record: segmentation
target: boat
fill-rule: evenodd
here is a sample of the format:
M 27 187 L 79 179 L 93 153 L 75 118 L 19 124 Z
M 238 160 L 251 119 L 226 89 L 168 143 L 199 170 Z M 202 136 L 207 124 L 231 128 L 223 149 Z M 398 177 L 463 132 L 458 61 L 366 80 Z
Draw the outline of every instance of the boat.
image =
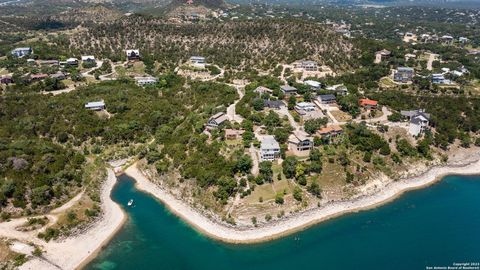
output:
M 134 201 L 132 200 L 134 199 L 130 199 L 127 204 L 128 206 L 132 206 Z

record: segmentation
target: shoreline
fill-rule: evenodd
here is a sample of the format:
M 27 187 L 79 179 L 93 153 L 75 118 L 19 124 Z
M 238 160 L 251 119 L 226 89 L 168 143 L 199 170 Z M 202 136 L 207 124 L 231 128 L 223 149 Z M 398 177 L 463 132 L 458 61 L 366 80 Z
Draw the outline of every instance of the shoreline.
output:
M 101 195 L 101 206 L 103 210 L 101 218 L 92 224 L 86 231 L 74 236 L 56 241 L 45 242 L 39 239 L 35 239 L 34 243 L 42 247 L 43 252 L 42 258 L 34 257 L 18 268 L 21 269 L 29 269 L 33 270 L 46 269 L 82 269 L 97 256 L 100 251 L 105 247 L 123 226 L 127 219 L 127 215 L 119 205 L 111 199 L 111 193 L 113 188 L 117 182 L 117 178 L 112 169 L 107 168 L 107 178 L 102 186 Z
M 236 227 L 217 222 L 207 217 L 198 210 L 179 200 L 159 186 L 151 181 L 140 170 L 135 162 L 123 172 L 134 179 L 136 188 L 153 196 L 164 204 L 170 211 L 201 233 L 213 239 L 227 243 L 238 244 L 246 244 L 259 243 L 274 240 L 306 229 L 316 224 L 350 213 L 354 213 L 375 208 L 393 201 L 407 192 L 427 187 L 438 182 L 447 176 L 456 175 L 480 175 L 480 158 L 478 154 L 475 159 L 459 164 L 449 164 L 432 167 L 420 174 L 391 182 L 369 194 L 363 195 L 350 200 L 330 202 L 319 207 L 306 210 L 277 221 L 256 227 Z

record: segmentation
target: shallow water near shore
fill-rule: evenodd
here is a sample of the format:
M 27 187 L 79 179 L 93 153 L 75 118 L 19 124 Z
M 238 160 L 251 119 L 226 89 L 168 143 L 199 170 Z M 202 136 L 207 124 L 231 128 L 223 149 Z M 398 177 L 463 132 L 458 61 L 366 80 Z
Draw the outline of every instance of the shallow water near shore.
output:
M 123 174 L 112 192 L 112 199 L 120 204 L 128 216 L 127 222 L 107 246 L 85 269 L 263 269 L 424 269 L 428 266 L 451 266 L 455 263 L 469 262 L 480 263 L 480 176 L 449 176 L 433 186 L 424 189 L 408 192 L 395 201 L 374 209 L 347 215 L 324 222 L 298 233 L 276 240 L 260 244 L 240 245 L 230 245 L 207 238 L 193 229 L 167 210 L 161 203 L 151 196 L 135 189 L 133 179 Z M 127 207 L 127 201 L 134 199 L 134 207 Z

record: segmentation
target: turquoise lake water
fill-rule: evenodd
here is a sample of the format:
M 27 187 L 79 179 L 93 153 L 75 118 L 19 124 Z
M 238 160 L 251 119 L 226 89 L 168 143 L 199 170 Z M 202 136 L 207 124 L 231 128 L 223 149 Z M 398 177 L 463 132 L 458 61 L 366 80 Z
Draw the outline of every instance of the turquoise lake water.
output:
M 112 198 L 122 206 L 128 214 L 128 220 L 122 229 L 96 259 L 89 264 L 85 269 L 263 269 L 395 269 L 424 269 L 428 266 L 450 266 L 456 262 L 480 262 L 480 177 L 449 176 L 439 183 L 425 189 L 409 192 L 393 202 L 372 210 L 346 215 L 314 226 L 306 230 L 281 239 L 261 244 L 247 245 L 231 245 L 212 240 L 200 234 L 172 214 L 160 203 L 152 197 L 135 189 L 133 179 L 122 175 L 112 193 Z M 135 207 L 130 208 L 126 206 L 129 199 L 135 199 Z

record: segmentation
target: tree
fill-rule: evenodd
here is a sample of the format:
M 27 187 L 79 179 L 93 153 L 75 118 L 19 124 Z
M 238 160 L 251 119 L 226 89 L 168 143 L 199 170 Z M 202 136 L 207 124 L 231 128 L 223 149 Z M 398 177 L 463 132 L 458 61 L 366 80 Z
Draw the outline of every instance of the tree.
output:
M 259 163 L 259 172 L 265 181 L 270 182 L 274 179 L 273 178 L 272 162 L 268 161 L 264 161 Z
M 282 166 L 283 172 L 286 177 L 290 179 L 295 177 L 296 171 L 297 161 L 296 157 L 290 156 L 288 157 L 286 157 L 286 158 L 282 164 Z
M 293 191 L 293 195 L 294 199 L 298 201 L 302 201 L 302 195 L 303 193 L 301 189 L 297 186 L 296 186 Z
M 284 202 L 284 197 L 283 193 L 280 193 L 280 192 L 276 194 L 275 199 L 275 203 L 279 204 L 283 204 Z
M 243 155 L 237 162 L 237 170 L 242 173 L 245 174 L 249 173 L 253 165 L 253 163 L 251 157 L 247 155 Z
M 307 191 L 309 192 L 313 195 L 319 198 L 321 198 L 321 193 L 322 191 L 318 183 L 315 180 L 308 186 Z
M 296 104 L 296 100 L 295 95 L 294 97 L 293 95 L 289 97 L 288 102 L 288 110 L 293 110 Z
M 287 142 L 289 136 L 289 132 L 284 128 L 276 128 L 274 132 L 275 139 L 281 144 L 283 144 Z
M 328 119 L 326 118 L 319 118 L 315 119 L 310 119 L 306 121 L 305 120 L 304 127 L 305 131 L 310 134 L 313 134 L 322 127 L 322 126 L 327 124 L 328 123 Z
M 321 160 L 322 155 L 319 149 L 317 148 L 313 148 L 310 152 L 309 157 L 310 161 L 317 161 Z
M 385 156 L 390 155 L 391 151 L 391 150 L 388 143 L 385 143 L 380 149 L 380 154 Z
M 315 160 L 310 163 L 309 170 L 311 172 L 317 173 L 321 173 L 323 169 L 323 164 L 322 160 Z
M 270 111 L 268 115 L 264 118 L 263 123 L 266 127 L 276 127 L 280 126 L 281 122 L 279 115 L 273 111 Z
M 264 108 L 264 101 L 262 99 L 256 98 L 258 99 L 254 99 L 252 104 L 253 108 L 257 111 L 262 111 Z

